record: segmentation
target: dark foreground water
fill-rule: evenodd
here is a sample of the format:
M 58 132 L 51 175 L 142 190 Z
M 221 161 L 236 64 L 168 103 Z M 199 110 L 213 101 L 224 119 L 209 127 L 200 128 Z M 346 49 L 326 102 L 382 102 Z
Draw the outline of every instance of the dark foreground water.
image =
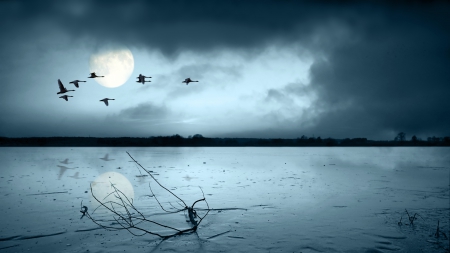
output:
M 449 198 L 450 174 L 450 148 L 323 148 L 272 148 L 256 147 L 252 148 L 0 148 L 0 252 L 242 252 L 444 252 L 448 252 L 449 242 L 441 232 L 440 238 L 434 237 L 439 219 L 440 230 L 449 236 L 450 203 Z M 201 186 L 211 209 L 196 233 L 174 237 L 164 241 L 152 235 L 136 237 L 125 231 L 105 231 L 86 218 L 81 219 L 80 207 L 81 201 L 92 211 L 97 204 L 90 195 L 90 184 L 98 195 L 107 194 L 111 181 L 128 195 L 145 215 L 162 223 L 181 228 L 190 227 L 183 213 L 164 215 L 149 189 L 149 183 L 163 206 L 170 209 L 177 205 L 176 200 L 160 188 L 133 163 L 124 151 L 128 151 L 162 183 L 189 204 L 202 197 Z M 114 220 L 111 214 L 99 212 L 97 218 L 109 224 Z M 417 213 L 414 225 L 410 225 L 405 209 L 412 215 Z M 203 215 L 206 204 L 198 203 L 199 213 Z M 158 232 L 165 233 L 163 228 L 155 228 Z

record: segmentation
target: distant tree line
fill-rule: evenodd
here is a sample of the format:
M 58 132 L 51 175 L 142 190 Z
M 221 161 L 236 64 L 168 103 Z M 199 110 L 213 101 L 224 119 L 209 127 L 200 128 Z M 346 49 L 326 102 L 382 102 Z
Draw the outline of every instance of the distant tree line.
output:
M 23 146 L 73 147 L 132 147 L 161 147 L 168 146 L 175 147 L 179 146 L 192 147 L 200 146 L 213 147 L 254 146 L 274 147 L 319 146 L 418 146 L 450 146 L 450 137 L 429 137 L 424 141 L 414 135 L 410 140 L 406 140 L 406 134 L 402 132 L 397 135 L 393 140 L 379 141 L 369 140 L 366 138 L 351 138 L 339 139 L 315 137 L 308 137 L 304 135 L 295 139 L 288 139 L 274 138 L 270 139 L 256 138 L 212 138 L 204 137 L 200 134 L 196 134 L 185 138 L 177 134 L 170 136 L 161 136 L 144 138 L 134 137 L 101 138 L 93 137 L 37 137 L 15 138 L 0 137 L 0 146 L 6 147 Z

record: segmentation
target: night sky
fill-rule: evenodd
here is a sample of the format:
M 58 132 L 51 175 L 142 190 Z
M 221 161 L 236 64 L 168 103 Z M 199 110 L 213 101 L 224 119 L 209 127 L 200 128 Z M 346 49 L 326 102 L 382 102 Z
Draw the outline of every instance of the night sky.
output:
M 168 1 L 0 1 L 0 136 L 11 137 L 52 136 L 143 137 L 179 134 L 185 137 L 196 134 L 209 137 L 294 138 L 304 135 L 326 138 L 364 137 L 377 140 L 392 140 L 400 132 L 405 132 L 408 140 L 413 134 L 425 140 L 429 136 L 450 136 L 450 1 L 374 1 L 368 2 L 330 1 Z M 134 61 L 134 68 L 129 79 L 119 88 L 107 88 L 88 78 L 91 56 L 110 50 L 131 50 Z M 58 78 L 69 89 L 75 90 L 67 102 L 59 97 Z M 136 82 L 139 73 L 150 77 L 152 82 L 141 84 Z M 68 82 L 76 79 L 87 81 L 78 88 Z M 186 85 L 181 82 L 187 77 L 200 81 Z M 108 106 L 98 100 L 114 97 Z

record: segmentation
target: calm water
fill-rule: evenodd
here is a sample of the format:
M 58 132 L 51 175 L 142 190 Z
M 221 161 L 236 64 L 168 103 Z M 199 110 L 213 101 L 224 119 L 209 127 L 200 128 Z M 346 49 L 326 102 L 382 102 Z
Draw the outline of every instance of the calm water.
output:
M 450 148 L 277 148 L 251 147 L 245 148 L 0 148 L 0 213 L 0 249 L 4 252 L 47 252 L 51 249 L 58 252 L 120 252 L 127 251 L 140 252 L 179 251 L 280 252 L 445 252 L 449 240 L 433 237 L 439 219 L 442 230 L 450 237 L 449 224 Z M 124 151 L 129 151 L 134 158 L 153 173 L 162 184 L 172 190 L 189 204 L 202 197 L 201 186 L 213 211 L 205 218 L 196 235 L 179 236 L 162 242 L 153 236 L 134 237 L 125 231 L 111 232 L 99 229 L 88 219 L 80 219 L 80 204 L 94 206 L 89 187 L 101 175 L 108 172 L 121 173 L 126 179 L 123 188 L 130 185 L 135 205 L 150 215 L 161 210 L 151 195 L 147 184 L 151 181 L 154 192 L 167 207 L 176 202 L 147 177 L 139 176 L 143 174 Z M 162 222 L 187 227 L 183 214 L 162 217 Z M 400 219 L 407 224 L 406 210 L 420 215 L 415 226 L 397 226 Z

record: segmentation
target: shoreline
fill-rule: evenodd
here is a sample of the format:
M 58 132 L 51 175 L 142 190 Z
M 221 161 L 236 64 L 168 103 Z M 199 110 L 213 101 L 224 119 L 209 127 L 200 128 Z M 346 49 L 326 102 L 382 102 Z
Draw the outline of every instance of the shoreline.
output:
M 319 138 L 305 138 L 287 139 L 275 138 L 271 139 L 253 138 L 214 138 L 200 137 L 184 138 L 178 135 L 173 136 L 143 137 L 107 137 L 103 138 L 95 137 L 30 137 L 14 138 L 0 137 L 0 147 L 450 147 L 450 137 L 438 138 L 425 141 L 420 140 L 412 141 L 394 141 L 381 140 L 383 141 L 368 140 L 365 138 L 357 138 L 335 139 L 329 138 L 323 139 Z

